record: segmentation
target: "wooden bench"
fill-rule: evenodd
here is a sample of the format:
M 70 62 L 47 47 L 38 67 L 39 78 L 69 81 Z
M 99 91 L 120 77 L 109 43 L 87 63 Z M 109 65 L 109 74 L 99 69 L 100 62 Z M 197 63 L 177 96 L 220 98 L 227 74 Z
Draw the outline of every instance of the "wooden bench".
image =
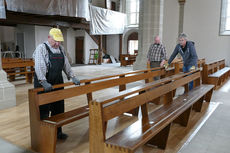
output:
M 229 77 L 230 75 L 230 67 L 225 67 L 225 60 L 221 60 L 219 61 L 207 64 L 204 65 L 203 82 L 203 83 L 207 84 L 211 84 L 215 85 L 215 89 L 219 88 Z
M 120 57 L 121 66 L 134 65 L 132 64 L 136 61 L 136 57 L 137 55 L 123 54 L 121 54 Z
M 6 72 L 10 81 L 15 81 L 15 77 L 24 76 L 25 76 L 27 84 L 28 83 L 32 83 L 33 79 L 34 71 L 34 63 L 32 59 L 21 59 L 15 58 L 17 59 L 11 58 L 3 58 L 2 67 Z
M 9 63 L 14 62 L 20 62 L 24 60 L 20 58 L 2 58 L 2 63 L 7 63 L 11 62 Z
M 183 72 L 183 61 L 179 61 L 174 63 L 175 70 L 175 74 L 181 72 Z M 202 59 L 198 59 L 197 63 L 197 67 L 200 68 L 201 72 L 201 76 L 203 76 L 203 68 L 205 64 L 205 59 L 204 58 Z
M 147 143 L 158 147 L 162 149 L 166 148 L 170 127 L 172 122 L 178 123 L 185 127 L 188 123 L 190 114 L 192 108 L 196 111 L 201 111 L 203 101 L 209 102 L 211 98 L 214 85 L 200 85 L 200 71 L 194 71 L 186 74 L 181 73 L 176 75 L 159 80 L 127 90 L 118 94 L 91 101 L 89 105 L 90 107 L 90 153 L 133 153 L 140 147 Z M 142 113 L 142 117 L 137 121 L 115 134 L 108 138 L 106 138 L 107 124 L 108 121 L 123 114 L 137 107 L 141 107 Z M 165 96 L 164 105 L 161 107 L 149 113 L 148 110 L 148 102 L 163 95 Z M 173 98 L 173 90 L 181 86 L 185 86 L 186 88 L 185 93 L 177 98 Z M 194 80 L 194 88 L 190 91 L 188 91 L 188 83 Z M 127 97 L 131 95 L 135 96 Z
M 93 97 L 92 93 L 101 90 L 118 86 L 118 91 L 125 91 L 129 83 L 133 83 L 139 81 L 143 81 L 142 85 L 143 84 L 151 82 L 152 78 L 156 76 L 165 75 L 165 71 L 164 68 L 156 68 L 152 69 L 131 72 L 122 74 L 105 76 L 87 80 L 81 80 L 81 86 L 71 86 L 74 84 L 69 82 L 64 84 L 56 85 L 55 84 L 54 88 L 68 87 L 61 90 L 52 91 L 47 93 L 39 93 L 43 91 L 43 88 L 31 89 L 29 91 L 29 107 L 30 119 L 31 141 L 31 145 L 33 150 L 44 153 L 54 153 L 56 149 L 56 140 L 57 128 L 75 121 L 88 116 L 88 105 L 79 108 L 75 108 L 72 110 L 64 112 L 64 113 L 49 117 L 49 118 L 42 120 L 40 118 L 39 106 L 46 104 L 52 103 L 57 101 L 82 95 L 87 95 L 87 100 L 88 102 L 92 101 Z M 130 112 L 135 115 L 139 111 L 136 109 Z

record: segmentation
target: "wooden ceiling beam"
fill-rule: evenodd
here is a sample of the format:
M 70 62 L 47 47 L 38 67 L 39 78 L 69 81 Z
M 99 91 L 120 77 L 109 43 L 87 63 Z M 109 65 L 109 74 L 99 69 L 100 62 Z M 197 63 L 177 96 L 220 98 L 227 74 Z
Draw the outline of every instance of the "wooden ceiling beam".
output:
M 89 24 L 87 23 L 81 23 L 83 19 L 81 18 L 72 17 L 56 16 L 51 16 L 39 15 L 24 13 L 15 12 L 7 11 L 6 14 L 6 19 L 0 19 L 0 25 L 12 24 L 16 25 L 17 24 L 25 24 L 36 25 L 45 26 L 49 26 L 53 27 L 58 25 L 64 27 L 78 28 L 85 29 L 89 29 Z

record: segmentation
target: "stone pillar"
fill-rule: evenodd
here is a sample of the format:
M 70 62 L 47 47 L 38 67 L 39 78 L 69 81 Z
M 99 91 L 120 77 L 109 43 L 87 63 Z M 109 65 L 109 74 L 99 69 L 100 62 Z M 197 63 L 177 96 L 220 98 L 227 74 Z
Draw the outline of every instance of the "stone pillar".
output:
M 3 109 L 11 107 L 16 106 L 16 99 L 15 86 L 9 82 L 8 83 L 6 72 L 2 69 L 2 65 L 1 56 L 0 57 L 0 109 Z M 1 54 L 1 40 L 0 42 L 0 56 Z
M 179 9 L 179 26 L 178 35 L 183 32 L 183 28 L 184 18 L 184 5 L 186 0 L 178 0 L 180 6 Z
M 163 14 L 164 0 L 140 0 L 140 5 L 139 22 L 139 26 L 138 45 L 138 55 L 134 64 L 133 69 L 136 70 L 146 69 L 147 67 L 147 56 L 148 50 L 150 46 L 154 41 L 154 36 L 159 35 L 162 39 L 163 27 Z

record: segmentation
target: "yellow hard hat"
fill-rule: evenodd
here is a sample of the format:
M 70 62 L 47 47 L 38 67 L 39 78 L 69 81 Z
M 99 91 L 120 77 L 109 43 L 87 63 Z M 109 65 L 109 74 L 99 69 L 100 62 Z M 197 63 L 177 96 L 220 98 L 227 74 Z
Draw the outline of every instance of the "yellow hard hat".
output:
M 50 28 L 49 35 L 52 36 L 55 41 L 64 41 L 64 40 L 61 30 L 57 28 L 52 28 L 51 30 Z

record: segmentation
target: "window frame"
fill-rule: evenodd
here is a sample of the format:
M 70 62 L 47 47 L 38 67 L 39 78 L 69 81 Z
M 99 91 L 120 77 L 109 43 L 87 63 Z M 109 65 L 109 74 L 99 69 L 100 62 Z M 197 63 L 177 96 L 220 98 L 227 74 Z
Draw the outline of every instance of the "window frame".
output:
M 139 7 L 140 3 L 139 5 L 140 1 L 139 0 L 135 0 L 136 2 L 136 10 L 132 12 L 131 11 L 129 8 L 129 10 L 130 12 L 127 12 L 127 0 L 126 3 L 126 7 L 127 21 L 127 27 L 129 27 L 138 26 L 139 24 L 139 11 L 140 7 L 139 9 L 140 5 Z M 135 23 L 132 23 L 131 25 L 131 17 L 130 16 L 131 14 L 135 14 Z M 132 0 L 128 0 L 130 1 Z
M 226 27 L 227 17 L 230 21 L 230 16 L 228 17 L 227 16 L 227 10 L 228 12 L 227 8 L 229 4 L 230 6 L 230 1 L 226 0 L 222 0 L 221 3 L 221 9 L 220 24 L 219 35 L 224 35 L 222 36 L 229 35 L 230 35 L 230 29 L 228 30 L 226 30 Z

